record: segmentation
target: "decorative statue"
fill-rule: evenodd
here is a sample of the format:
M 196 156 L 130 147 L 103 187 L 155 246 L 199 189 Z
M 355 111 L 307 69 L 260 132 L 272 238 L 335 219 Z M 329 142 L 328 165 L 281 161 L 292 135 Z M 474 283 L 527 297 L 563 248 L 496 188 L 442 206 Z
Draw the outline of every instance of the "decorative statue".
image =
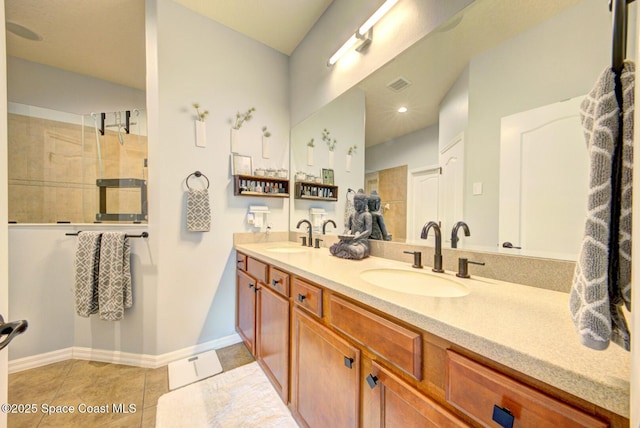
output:
M 342 236 L 340 234 L 340 241 L 334 244 L 330 248 L 330 253 L 336 257 L 359 260 L 369 256 L 370 250 L 368 239 L 372 231 L 372 216 L 367 210 L 367 196 L 361 188 L 356 194 L 353 199 L 354 203 L 355 212 L 350 215 L 347 224 L 347 228 Z
M 387 233 L 386 227 L 381 209 L 381 199 L 376 190 L 373 190 L 368 199 L 368 207 L 372 217 L 372 232 L 369 239 L 391 241 L 391 236 Z

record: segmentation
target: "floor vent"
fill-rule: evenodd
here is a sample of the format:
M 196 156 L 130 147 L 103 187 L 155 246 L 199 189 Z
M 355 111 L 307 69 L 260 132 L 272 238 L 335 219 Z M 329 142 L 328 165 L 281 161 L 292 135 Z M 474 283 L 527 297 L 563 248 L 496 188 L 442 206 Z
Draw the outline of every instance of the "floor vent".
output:
M 409 86 L 411 85 L 411 81 L 403 77 L 398 77 L 398 78 L 394 80 L 387 84 L 387 87 L 393 91 L 398 92 L 399 92 L 405 89 Z

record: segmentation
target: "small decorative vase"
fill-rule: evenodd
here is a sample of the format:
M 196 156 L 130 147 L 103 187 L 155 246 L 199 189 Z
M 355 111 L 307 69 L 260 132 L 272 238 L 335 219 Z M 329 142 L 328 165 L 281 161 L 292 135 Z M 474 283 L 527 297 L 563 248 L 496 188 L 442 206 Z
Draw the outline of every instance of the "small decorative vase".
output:
M 269 139 L 263 135 L 262 140 L 262 158 L 265 159 L 269 159 L 270 157 L 270 152 Z
M 334 151 L 329 150 L 331 151 L 329 151 L 328 163 L 328 167 L 329 169 L 333 169 L 334 161 Z
M 231 128 L 230 133 L 230 149 L 231 153 L 238 153 L 239 151 L 239 130 L 234 128 Z
M 312 166 L 313 164 L 313 147 L 309 146 L 307 146 L 307 164 L 308 166 Z
M 200 120 L 196 120 L 195 122 L 196 140 L 196 146 L 199 147 L 206 147 L 206 124 L 205 122 Z
M 351 172 L 351 169 L 352 155 L 348 154 L 346 156 L 346 164 L 345 168 L 346 172 Z

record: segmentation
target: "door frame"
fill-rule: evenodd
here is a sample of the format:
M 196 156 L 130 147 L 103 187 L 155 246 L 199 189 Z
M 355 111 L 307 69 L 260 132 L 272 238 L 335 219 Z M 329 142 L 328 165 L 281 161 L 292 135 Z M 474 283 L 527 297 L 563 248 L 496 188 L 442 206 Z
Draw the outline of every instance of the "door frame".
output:
M 0 199 L 0 313 L 9 321 L 8 284 L 8 198 L 4 197 Z M 8 165 L 7 108 L 6 32 L 2 31 L 0 35 L 0 82 L 5 82 L 0 87 L 0 104 L 2 108 L 0 114 L 0 171 L 7 171 Z M 0 350 L 0 403 L 8 403 L 8 349 Z M 7 174 L 0 174 L 0 189 L 4 189 L 5 196 L 8 189 L 8 181 Z M 4 30 L 5 27 L 5 0 L 0 0 L 0 18 Z M 7 416 L 6 412 L 0 412 L 0 428 L 7 427 Z

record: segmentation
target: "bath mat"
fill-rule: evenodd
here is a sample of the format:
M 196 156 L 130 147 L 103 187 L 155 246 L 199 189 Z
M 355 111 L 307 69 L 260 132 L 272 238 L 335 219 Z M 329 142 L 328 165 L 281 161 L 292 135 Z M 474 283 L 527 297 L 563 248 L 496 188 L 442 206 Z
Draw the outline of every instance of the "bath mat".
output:
M 173 362 L 168 365 L 169 385 L 170 391 L 209 377 L 222 372 L 222 367 L 218 358 L 215 350 L 211 350 L 200 354 Z
M 162 395 L 158 400 L 156 418 L 156 428 L 203 427 L 229 427 L 292 428 L 298 426 L 257 362 L 254 362 Z

